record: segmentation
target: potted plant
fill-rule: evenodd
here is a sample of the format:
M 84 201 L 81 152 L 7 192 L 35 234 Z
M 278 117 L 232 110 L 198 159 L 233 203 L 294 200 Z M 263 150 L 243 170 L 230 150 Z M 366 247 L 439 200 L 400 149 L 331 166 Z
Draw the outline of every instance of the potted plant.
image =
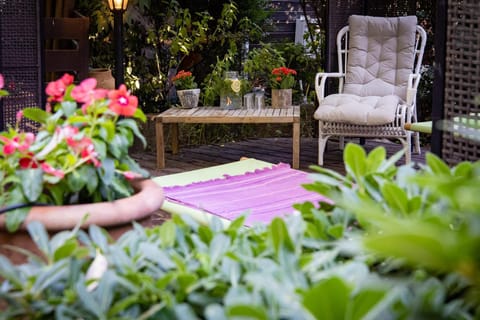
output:
M 193 75 L 190 71 L 181 70 L 173 77 L 172 81 L 174 84 L 181 104 L 183 108 L 192 108 L 198 106 L 199 97 L 200 93 L 200 89 L 198 88 Z
M 40 220 L 56 229 L 75 226 L 88 213 L 87 223 L 98 223 L 102 225 L 124 223 L 132 216 L 125 212 L 128 206 L 134 216 L 136 211 L 124 201 L 118 202 L 147 187 L 156 196 L 153 202 L 147 197 L 136 197 L 138 205 L 144 203 L 148 208 L 140 207 L 141 215 L 149 214 L 161 206 L 163 198 L 161 188 L 150 180 L 143 180 L 149 176 L 128 154 L 129 147 L 133 144 L 134 136 L 146 143 L 138 128 L 136 120 L 145 121 L 146 117 L 138 107 L 138 100 L 122 85 L 116 90 L 96 89 L 96 79 L 88 78 L 77 85 L 73 85 L 73 76 L 66 74 L 59 79 L 48 84 L 45 90 L 48 96 L 45 110 L 38 108 L 25 108 L 17 114 L 17 124 L 0 134 L 0 211 L 5 214 L 0 215 L 0 226 L 12 231 L 32 220 Z M 37 133 L 25 132 L 18 126 L 23 116 L 38 123 Z M 63 205 L 74 205 L 67 208 L 57 208 Z M 55 211 L 60 214 L 48 215 Z M 98 202 L 99 206 L 91 205 Z M 99 207 L 99 213 L 94 212 Z
M 271 102 L 273 108 L 279 108 L 293 105 L 292 104 L 292 89 L 295 84 L 295 76 L 297 73 L 294 69 L 290 69 L 286 67 L 280 67 L 272 69 L 271 75 L 270 82 L 272 90 L 272 104 Z

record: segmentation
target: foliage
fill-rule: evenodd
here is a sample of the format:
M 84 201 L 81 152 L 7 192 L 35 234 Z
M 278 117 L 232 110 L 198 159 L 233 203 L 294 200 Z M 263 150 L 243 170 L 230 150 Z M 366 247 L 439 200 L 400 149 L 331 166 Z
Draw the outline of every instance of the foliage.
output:
M 271 224 L 242 228 L 245 217 L 239 217 L 226 227 L 215 218 L 207 225 L 200 225 L 187 216 L 176 216 L 159 227 L 145 229 L 137 225 L 114 243 L 101 228 L 91 226 L 88 233 L 78 229 L 57 234 L 51 239 L 41 225 L 32 222 L 28 227 L 44 258 L 31 255 L 29 264 L 15 266 L 0 256 L 0 297 L 5 303 L 0 319 L 17 317 L 41 319 L 53 318 L 114 319 L 127 318 L 150 319 L 237 319 L 241 318 L 258 319 L 471 319 L 479 317 L 478 274 L 480 265 L 478 257 L 479 237 L 479 203 L 475 196 L 479 192 L 480 163 L 463 163 L 451 168 L 431 154 L 427 155 L 427 164 L 417 171 L 408 165 L 396 168 L 395 164 L 401 153 L 387 160 L 384 148 L 375 149 L 368 156 L 360 146 L 347 144 L 344 155 L 346 176 L 317 167 L 307 188 L 328 195 L 335 205 L 306 203 L 294 205 L 301 214 L 272 220 Z
M 268 87 L 271 71 L 275 68 L 285 65 L 285 59 L 280 51 L 274 48 L 273 44 L 261 43 L 258 47 L 249 51 L 247 58 L 244 62 L 243 71 L 251 82 L 253 87 L 261 87 L 265 88 Z
M 217 56 L 222 56 L 229 50 L 234 50 L 239 56 L 241 45 L 246 39 L 256 41 L 264 35 L 261 25 L 268 15 L 263 6 L 265 0 L 254 0 L 244 1 L 239 5 L 230 1 L 215 1 L 192 3 L 188 1 L 172 1 L 130 0 L 124 18 L 125 22 L 124 43 L 126 66 L 126 83 L 140 99 L 142 109 L 146 112 L 157 112 L 164 109 L 173 103 L 172 83 L 169 79 L 180 69 L 191 70 L 200 84 L 209 72 L 209 66 L 214 63 Z M 105 2 L 78 0 L 75 8 L 81 13 L 92 18 L 90 25 L 91 63 L 93 67 L 110 67 L 113 63 L 113 37 L 112 32 L 113 18 Z
M 195 89 L 197 86 L 196 82 L 194 81 L 195 77 L 193 76 L 191 72 L 182 70 L 181 70 L 171 79 L 174 84 L 177 90 Z
M 17 116 L 17 125 L 0 134 L 0 175 L 2 179 L 0 187 L 0 202 L 4 210 L 11 210 L 6 213 L 7 228 L 12 231 L 18 227 L 28 213 L 30 206 L 34 204 L 68 204 L 89 202 L 108 201 L 131 195 L 133 191 L 128 180 L 147 176 L 147 172 L 141 169 L 135 161 L 128 156 L 128 149 L 132 145 L 135 136 L 145 141 L 138 128 L 136 120 L 146 121 L 145 116 L 137 106 L 137 98 L 129 93 L 123 84 L 118 90 L 95 89 L 96 79 L 86 79 L 77 86 L 73 84 L 73 76 L 66 74 L 62 78 L 47 85 L 46 90 L 48 97 L 46 110 L 35 108 L 24 108 Z M 20 131 L 18 124 L 23 116 L 37 122 L 39 126 L 37 134 Z
M 272 88 L 277 89 L 292 89 L 295 83 L 295 78 L 294 76 L 298 73 L 294 70 L 286 67 L 278 67 L 280 68 L 275 68 L 271 71 L 271 75 L 270 82 Z

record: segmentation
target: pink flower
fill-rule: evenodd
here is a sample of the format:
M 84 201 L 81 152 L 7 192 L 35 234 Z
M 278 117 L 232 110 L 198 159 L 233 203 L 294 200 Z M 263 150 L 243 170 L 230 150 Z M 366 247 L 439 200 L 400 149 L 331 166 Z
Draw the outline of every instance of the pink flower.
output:
M 46 88 L 46 92 L 49 96 L 48 100 L 51 101 L 55 101 L 59 102 L 62 101 L 64 95 L 67 87 L 71 84 L 73 83 L 73 76 L 68 74 L 64 74 L 60 79 L 49 83 Z
M 1 89 L 3 88 L 5 84 L 4 82 L 4 78 L 2 74 L 0 74 L 0 89 Z
M 132 116 L 135 112 L 137 108 L 138 104 L 138 100 L 136 96 L 132 96 L 127 90 L 125 85 L 121 84 L 118 90 L 111 90 L 108 94 L 110 101 L 109 108 L 114 112 L 119 115 L 126 116 Z
M 23 117 L 23 111 L 21 110 L 17 112 L 16 115 L 16 119 L 17 123 L 20 122 Z
M 86 114 L 86 109 L 91 105 L 92 105 L 95 100 L 105 98 L 107 94 L 107 90 L 103 89 L 95 89 L 97 84 L 97 80 L 93 78 L 89 78 L 84 80 L 77 86 L 72 90 L 71 95 L 78 103 L 83 103 L 82 107 L 82 111 Z
M 5 155 L 9 155 L 13 154 L 16 150 L 23 152 L 29 149 L 30 145 L 34 142 L 35 138 L 34 134 L 29 132 L 30 133 L 21 134 L 16 136 L 11 139 L 8 138 L 3 136 L 0 136 L 0 140 L 5 143 L 4 148 L 3 146 L 3 151 Z
M 86 147 L 82 149 L 81 153 L 81 157 L 88 160 L 87 163 L 94 163 L 92 164 L 96 167 L 98 167 L 102 164 L 101 163 L 98 159 L 97 160 L 98 154 L 95 150 L 94 145 L 91 143 L 86 146 Z
M 63 178 L 64 177 L 64 173 L 62 170 L 56 169 L 49 165 L 49 164 L 45 162 L 41 164 L 41 166 L 42 170 L 46 173 L 54 176 L 59 178 Z

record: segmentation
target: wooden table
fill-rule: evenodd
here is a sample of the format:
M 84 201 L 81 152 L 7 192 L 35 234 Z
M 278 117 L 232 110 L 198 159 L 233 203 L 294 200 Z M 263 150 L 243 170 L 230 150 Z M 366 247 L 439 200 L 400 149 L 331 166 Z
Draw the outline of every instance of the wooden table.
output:
M 178 123 L 185 123 L 236 124 L 242 124 L 249 123 L 253 124 L 268 123 L 291 123 L 293 127 L 292 140 L 292 167 L 298 170 L 299 166 L 300 136 L 300 106 L 293 106 L 286 108 L 266 108 L 254 110 L 252 109 L 237 109 L 229 110 L 216 107 L 201 107 L 189 109 L 175 108 L 171 108 L 155 116 L 157 156 L 157 168 L 165 168 L 165 149 L 163 123 L 168 123 L 172 125 L 171 129 L 172 143 L 172 153 L 177 154 L 179 150 L 178 137 Z

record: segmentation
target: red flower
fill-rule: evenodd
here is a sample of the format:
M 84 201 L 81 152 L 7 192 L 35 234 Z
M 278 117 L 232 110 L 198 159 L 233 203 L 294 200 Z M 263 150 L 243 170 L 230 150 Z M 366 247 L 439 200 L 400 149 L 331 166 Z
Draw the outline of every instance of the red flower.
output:
M 36 160 L 32 157 L 34 156 L 33 153 L 30 152 L 24 157 L 19 160 L 19 162 L 20 168 L 25 169 L 34 168 L 38 168 L 38 164 Z
M 97 80 L 93 78 L 89 78 L 84 80 L 77 86 L 72 89 L 71 96 L 79 103 L 83 103 L 82 110 L 85 114 L 87 106 L 91 106 L 96 99 L 101 99 L 105 98 L 107 94 L 107 90 L 103 89 L 95 89 L 97 84 Z
M 49 83 L 46 88 L 46 92 L 49 96 L 48 100 L 51 101 L 58 101 L 58 102 L 62 101 L 64 95 L 67 87 L 71 84 L 73 83 L 74 76 L 68 74 L 64 74 L 60 79 Z
M 112 90 L 108 93 L 108 97 L 110 100 L 109 108 L 114 112 L 119 115 L 126 116 L 132 116 L 135 112 L 137 108 L 138 104 L 138 100 L 136 96 L 132 96 L 128 90 L 127 92 L 126 86 L 122 84 L 118 90 Z

